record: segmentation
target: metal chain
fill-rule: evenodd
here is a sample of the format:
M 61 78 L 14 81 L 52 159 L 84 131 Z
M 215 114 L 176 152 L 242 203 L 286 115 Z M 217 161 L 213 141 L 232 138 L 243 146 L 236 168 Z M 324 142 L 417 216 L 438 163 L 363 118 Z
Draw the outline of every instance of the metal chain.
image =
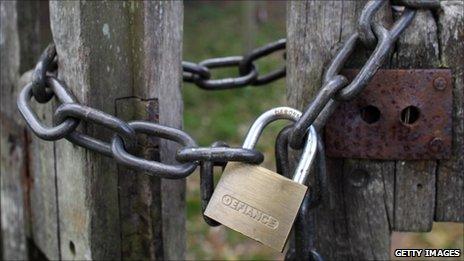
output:
M 33 72 L 32 82 L 25 86 L 18 97 L 18 107 L 26 122 L 37 136 L 45 140 L 56 140 L 64 138 L 78 145 L 116 159 L 116 161 L 136 169 L 149 171 L 158 176 L 169 178 L 181 178 L 190 174 L 201 161 L 219 162 L 238 161 L 252 163 L 262 162 L 263 156 L 259 151 L 240 148 L 217 147 L 199 148 L 191 137 L 184 131 L 149 122 L 125 122 L 118 118 L 96 109 L 79 104 L 63 82 L 59 81 L 53 72 L 56 71 L 56 51 L 54 45 L 49 45 L 41 56 Z M 325 73 L 323 86 L 314 99 L 308 106 L 300 119 L 296 122 L 289 135 L 289 145 L 296 150 L 303 146 L 306 133 L 309 126 L 313 125 L 320 130 L 340 102 L 352 99 L 364 89 L 389 54 L 399 36 L 412 21 L 416 8 L 436 8 L 440 6 L 438 0 L 392 0 L 392 4 L 404 5 L 403 13 L 390 30 L 372 19 L 386 0 L 377 1 L 371 0 L 365 5 L 359 19 L 358 30 L 351 35 L 335 56 Z M 197 64 L 190 62 L 182 62 L 184 81 L 193 82 L 201 88 L 213 90 L 242 87 L 248 85 L 261 85 L 284 77 L 286 72 L 284 67 L 264 75 L 260 75 L 255 62 L 266 56 L 285 49 L 286 40 L 282 39 L 256 49 L 245 55 L 208 59 Z M 176 155 L 179 164 L 168 165 L 153 161 L 149 161 L 130 154 L 131 148 L 136 146 L 136 132 L 176 141 L 184 146 Z M 340 72 L 359 43 L 368 46 L 376 46 L 371 55 L 356 77 L 350 83 Z M 41 122 L 29 104 L 31 97 L 42 104 L 47 102 L 55 95 L 61 104 L 55 112 L 56 126 L 49 127 Z M 81 122 L 91 122 L 112 130 L 115 134 L 111 141 L 103 141 L 75 130 Z M 210 69 L 231 66 L 237 67 L 239 76 L 220 79 L 212 79 Z
M 33 73 L 32 81 L 24 87 L 18 97 L 17 104 L 20 112 L 30 129 L 41 139 L 53 141 L 65 138 L 73 143 L 115 159 L 119 163 L 161 178 L 176 179 L 188 177 L 201 163 L 201 187 L 203 212 L 214 190 L 213 166 L 224 166 L 228 161 L 237 161 L 255 164 L 263 162 L 263 153 L 253 149 L 231 148 L 222 142 L 213 143 L 211 147 L 200 148 L 192 138 L 184 131 L 151 122 L 141 121 L 126 122 L 105 112 L 80 104 L 63 82 L 56 78 L 57 56 L 54 44 L 48 46 L 39 59 Z M 372 19 L 386 0 L 370 0 L 364 7 L 358 21 L 357 31 L 352 34 L 337 53 L 324 74 L 323 86 L 311 103 L 307 107 L 300 119 L 293 125 L 284 129 L 277 138 L 276 147 L 277 168 L 280 173 L 288 173 L 287 144 L 294 149 L 302 149 L 308 128 L 313 125 L 316 130 L 320 130 L 341 101 L 351 100 L 363 90 L 391 52 L 399 36 L 411 22 L 415 14 L 415 9 L 430 8 L 440 8 L 439 0 L 391 0 L 392 4 L 405 7 L 401 16 L 389 30 Z M 286 40 L 282 39 L 256 49 L 245 55 L 209 59 L 196 63 L 182 61 L 183 81 L 193 83 L 201 88 L 209 90 L 218 90 L 250 86 L 260 86 L 285 77 L 286 73 L 285 66 L 269 73 L 261 75 L 255 62 L 259 59 L 286 49 Z M 182 147 L 176 152 L 177 164 L 167 164 L 142 158 L 131 153 L 137 145 L 137 133 L 170 140 L 179 143 Z M 325 174 L 325 162 L 322 142 L 319 138 L 319 161 L 314 193 L 310 193 L 302 208 L 313 208 L 327 195 L 327 182 Z M 340 72 L 359 43 L 369 48 L 374 48 L 370 57 L 354 79 L 350 83 Z M 32 97 L 39 103 L 45 103 L 51 100 L 55 95 L 60 104 L 55 113 L 55 125 L 50 127 L 42 123 L 29 104 Z M 80 132 L 75 129 L 83 122 L 89 122 L 100 125 L 111 130 L 114 134 L 110 141 L 104 141 Z M 212 79 L 211 68 L 236 67 L 239 76 L 220 79 Z M 307 215 L 298 218 L 297 226 L 307 226 Z M 314 259 L 321 259 L 318 253 L 313 250 L 307 254 Z M 206 222 L 212 226 L 218 226 L 217 222 L 204 217 Z M 307 235 L 297 235 L 301 242 L 308 242 Z M 296 255 L 293 249 L 289 255 Z
M 219 90 L 237 88 L 250 85 L 254 86 L 258 86 L 266 84 L 284 77 L 286 76 L 286 71 L 285 66 L 262 76 L 259 73 L 258 68 L 255 63 L 258 59 L 286 49 L 286 39 L 281 39 L 277 41 L 258 48 L 253 50 L 248 54 L 244 56 L 235 56 L 206 59 L 197 64 L 186 61 L 182 62 L 183 72 L 183 81 L 194 83 L 200 88 L 208 90 Z M 231 77 L 220 79 L 211 79 L 211 74 L 210 69 L 219 68 L 223 68 L 226 67 L 237 67 L 239 75 L 238 77 Z
M 193 172 L 201 161 L 211 161 L 218 162 L 239 161 L 251 163 L 259 163 L 263 161 L 263 156 L 261 152 L 255 150 L 238 148 L 199 148 L 194 140 L 184 131 L 151 122 L 139 121 L 126 122 L 114 116 L 99 110 L 80 104 L 63 82 L 59 80 L 50 72 L 55 66 L 56 52 L 54 46 L 50 44 L 42 55 L 33 73 L 33 80 L 23 88 L 18 97 L 17 103 L 19 111 L 32 131 L 41 139 L 53 141 L 65 138 L 75 144 L 113 158 L 119 163 L 138 170 L 145 171 L 149 174 L 164 178 L 172 179 L 185 178 Z M 180 163 L 170 165 L 155 161 L 145 159 L 131 154 L 131 148 L 137 146 L 136 132 L 152 136 L 171 140 L 181 144 L 183 148 L 177 157 Z M 42 122 L 29 104 L 32 97 L 37 101 L 44 103 L 50 100 L 55 96 L 60 104 L 56 110 L 54 116 L 55 125 L 50 127 Z M 90 122 L 112 130 L 114 135 L 111 141 L 104 141 L 75 130 L 81 122 Z
M 316 129 L 321 129 L 325 124 L 328 119 L 338 105 L 340 101 L 347 101 L 352 99 L 364 89 L 380 67 L 393 48 L 395 43 L 399 36 L 411 22 L 415 14 L 415 10 L 405 8 L 402 15 L 394 24 L 390 30 L 378 23 L 371 21 L 371 26 L 377 40 L 377 44 L 373 52 L 362 68 L 353 80 L 349 84 L 345 76 L 339 74 L 359 42 L 363 43 L 361 34 L 357 31 L 352 34 L 335 56 L 325 73 L 323 86 L 311 103 L 308 105 L 299 121 L 295 123 L 295 126 L 290 136 L 290 146 L 295 149 L 301 149 L 304 144 L 304 138 L 309 127 L 314 124 Z M 362 13 L 372 11 L 372 3 L 378 1 L 369 1 Z M 361 14 L 361 17 L 372 17 L 372 14 L 366 15 Z M 364 28 L 361 23 L 359 28 Z

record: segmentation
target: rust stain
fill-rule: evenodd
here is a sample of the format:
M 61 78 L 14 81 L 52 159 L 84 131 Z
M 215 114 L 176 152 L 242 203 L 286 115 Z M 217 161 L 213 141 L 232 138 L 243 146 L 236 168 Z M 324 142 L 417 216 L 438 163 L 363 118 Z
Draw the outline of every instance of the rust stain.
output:
M 447 69 L 417 69 L 412 70 L 400 69 L 392 70 L 379 70 L 370 83 L 357 98 L 349 102 L 342 103 L 329 120 L 325 129 L 325 139 L 328 157 L 397 160 L 446 159 L 451 157 L 452 131 L 452 80 L 451 71 Z M 358 70 L 344 70 L 342 74 L 351 79 L 357 74 Z M 380 113 L 376 114 L 372 107 L 377 108 Z

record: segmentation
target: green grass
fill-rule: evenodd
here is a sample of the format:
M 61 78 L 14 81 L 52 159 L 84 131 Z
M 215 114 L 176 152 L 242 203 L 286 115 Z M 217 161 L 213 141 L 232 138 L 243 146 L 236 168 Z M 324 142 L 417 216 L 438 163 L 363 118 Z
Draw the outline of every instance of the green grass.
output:
M 186 130 L 194 136 L 201 145 L 206 146 L 216 140 L 221 140 L 238 145 L 242 141 L 248 127 L 254 118 L 267 109 L 285 103 L 285 92 L 284 79 L 269 85 L 258 87 L 251 87 L 231 90 L 215 91 L 208 91 L 200 89 L 192 84 L 184 84 L 183 91 L 185 106 L 184 122 Z M 241 3 L 231 3 L 227 4 L 196 4 L 192 6 L 186 5 L 184 25 L 184 59 L 195 62 L 208 58 L 215 57 L 240 55 L 244 53 L 243 34 L 241 30 L 244 26 L 241 17 Z M 285 36 L 284 21 L 270 21 L 261 25 L 256 36 L 257 47 L 261 44 L 276 40 Z M 283 63 L 282 57 L 274 56 L 259 63 L 259 69 L 264 72 L 276 67 Z M 218 78 L 238 75 L 237 68 L 213 70 L 213 76 Z M 261 30 L 261 27 L 277 28 L 273 30 Z
M 283 79 L 271 84 L 259 87 L 248 87 L 239 89 L 218 91 L 206 91 L 188 83 L 183 84 L 184 112 L 184 129 L 194 137 L 200 146 L 208 146 L 216 140 L 222 140 L 233 146 L 240 146 L 250 125 L 263 112 L 273 107 L 285 105 L 285 80 Z M 187 2 L 185 6 L 184 21 L 184 60 L 195 62 L 214 57 L 241 55 L 245 53 L 244 35 L 243 30 L 248 30 L 243 22 L 243 2 L 200 3 Z M 272 259 L 281 258 L 278 253 L 253 241 L 238 233 L 224 227 L 210 228 L 203 220 L 201 214 L 199 186 L 199 179 L 197 174 L 188 178 L 187 213 L 188 259 Z M 285 37 L 285 22 L 284 17 L 270 16 L 266 22 L 258 24 L 258 29 L 255 37 L 256 47 Z M 269 168 L 273 168 L 273 151 L 275 135 L 286 122 L 270 124 L 256 148 L 265 153 L 266 160 L 264 164 Z M 259 71 L 266 72 L 279 67 L 284 63 L 282 53 L 261 60 L 257 63 Z M 237 76 L 238 72 L 236 68 L 213 70 L 213 78 Z

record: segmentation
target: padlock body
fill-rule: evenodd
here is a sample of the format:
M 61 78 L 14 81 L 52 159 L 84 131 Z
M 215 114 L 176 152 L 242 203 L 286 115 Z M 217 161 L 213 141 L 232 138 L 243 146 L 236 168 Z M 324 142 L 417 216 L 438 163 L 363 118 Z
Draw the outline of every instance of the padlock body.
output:
M 223 175 L 218 183 L 205 212 L 205 215 L 221 223 L 226 226 L 235 230 L 272 248 L 282 252 L 297 214 L 306 192 L 307 187 L 282 176 L 265 168 L 259 166 L 241 163 L 230 162 L 225 169 Z

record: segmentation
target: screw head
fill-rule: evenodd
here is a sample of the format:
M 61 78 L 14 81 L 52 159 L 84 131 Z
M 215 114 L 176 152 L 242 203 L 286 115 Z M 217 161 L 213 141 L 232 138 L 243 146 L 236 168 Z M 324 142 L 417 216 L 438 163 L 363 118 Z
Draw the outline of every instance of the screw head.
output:
M 440 90 L 440 91 L 445 89 L 446 87 L 446 81 L 443 77 L 439 77 L 435 79 L 433 83 L 435 88 L 435 89 Z
M 433 138 L 429 143 L 428 145 L 429 149 L 432 153 L 438 153 L 442 151 L 444 146 L 443 140 L 440 138 Z

